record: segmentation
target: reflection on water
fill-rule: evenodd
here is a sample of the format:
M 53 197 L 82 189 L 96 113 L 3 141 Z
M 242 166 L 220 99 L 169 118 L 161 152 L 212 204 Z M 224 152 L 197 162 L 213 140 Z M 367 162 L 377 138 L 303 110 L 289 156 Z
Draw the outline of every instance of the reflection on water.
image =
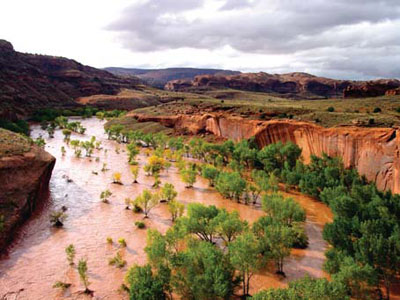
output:
M 0 296 L 10 293 L 7 299 L 15 299 L 13 292 L 18 292 L 18 299 L 86 299 L 78 292 L 83 290 L 76 271 L 68 265 L 64 248 L 70 244 L 74 244 L 77 252 L 77 259 L 85 256 L 88 260 L 90 286 L 95 292 L 95 299 L 128 299 L 127 295 L 119 291 L 127 267 L 120 269 L 108 265 L 108 259 L 116 254 L 118 249 L 116 241 L 123 236 L 127 242 L 127 248 L 120 250 L 128 265 L 145 263 L 146 257 L 144 251 L 146 240 L 146 230 L 136 229 L 134 222 L 143 218 L 141 214 L 135 214 L 125 208 L 124 200 L 127 196 L 133 199 L 145 188 L 151 188 L 153 180 L 140 172 L 138 180 L 140 184 L 132 184 L 125 146 L 107 140 L 103 130 L 103 122 L 93 118 L 81 121 L 87 129 L 86 135 L 72 134 L 72 139 L 89 139 L 93 136 L 102 141 L 103 150 L 95 151 L 92 158 L 75 158 L 72 149 L 67 147 L 67 154 L 63 158 L 60 149 L 64 145 L 62 132 L 58 130 L 53 139 L 47 139 L 46 150 L 57 158 L 50 186 L 51 197 L 23 227 L 6 257 L 0 259 Z M 306 250 L 294 250 L 284 267 L 287 278 L 283 279 L 265 271 L 255 275 L 252 280 L 252 293 L 263 288 L 285 286 L 288 281 L 303 277 L 306 272 L 316 277 L 325 276 L 322 266 L 327 245 L 322 238 L 322 226 L 332 218 L 330 211 L 326 206 L 307 197 L 297 194 L 285 194 L 296 199 L 306 209 L 307 215 L 306 229 L 310 244 Z M 242 218 L 252 222 L 264 214 L 259 208 L 224 199 L 214 190 L 209 189 L 206 181 L 200 178 L 193 189 L 186 189 L 180 179 L 175 168 L 171 169 L 160 177 L 161 181 L 173 183 L 179 193 L 178 200 L 184 203 L 196 202 L 223 207 L 230 211 L 238 210 Z M 143 220 L 148 228 L 156 228 L 162 232 L 166 231 L 171 224 L 170 217 L 165 204 L 161 204 L 150 212 L 150 219 Z M 68 217 L 62 229 L 50 228 L 49 215 L 51 211 L 66 205 Z M 64 295 L 51 287 L 58 280 L 71 283 L 72 287 Z M 103 204 L 99 198 L 100 192 L 108 188 L 113 194 L 110 199 L 110 204 Z M 124 185 L 113 185 L 111 179 L 113 172 L 121 172 Z M 32 137 L 47 136 L 38 125 L 33 125 Z M 139 155 L 138 160 L 141 167 L 146 163 L 146 156 Z M 101 172 L 102 164 L 107 162 L 108 172 Z M 112 237 L 115 244 L 109 245 L 106 241 L 106 237 Z M 117 144 L 121 150 L 119 155 L 115 150 Z M 68 183 L 67 177 L 73 181 Z

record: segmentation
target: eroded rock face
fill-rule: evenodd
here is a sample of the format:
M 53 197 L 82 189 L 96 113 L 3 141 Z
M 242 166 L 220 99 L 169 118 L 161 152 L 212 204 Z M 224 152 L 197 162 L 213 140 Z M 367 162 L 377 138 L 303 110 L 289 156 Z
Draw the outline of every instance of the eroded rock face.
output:
M 131 114 L 141 121 L 154 121 L 159 122 L 168 127 L 173 127 L 179 132 L 186 132 L 192 134 L 198 134 L 204 132 L 208 132 L 220 137 L 231 139 L 237 141 L 254 137 L 260 147 L 280 141 L 285 142 L 291 141 L 302 148 L 302 155 L 306 163 L 309 162 L 312 154 L 319 156 L 325 153 L 331 156 L 342 157 L 345 167 L 355 167 L 361 175 L 365 175 L 368 180 L 376 182 L 378 188 L 382 190 L 391 190 L 396 193 L 400 193 L 400 145 L 399 130 L 390 128 L 372 128 L 348 127 L 324 128 L 311 123 L 288 120 L 276 120 L 266 121 L 248 120 L 237 117 L 213 114 L 189 116 L 185 115 L 177 116 L 148 116 Z
M 400 88 L 396 88 L 398 89 L 393 89 L 386 91 L 385 95 L 388 96 L 393 96 L 400 95 Z
M 344 98 L 356 98 L 373 97 L 382 96 L 386 94 L 386 92 L 397 88 L 400 86 L 400 80 L 374 80 L 376 81 L 360 82 L 356 83 L 349 86 L 343 91 Z
M 0 116 L 5 117 L 9 116 L 10 110 L 13 114 L 13 118 L 25 117 L 31 113 L 41 108 L 78 106 L 74 99 L 79 97 L 100 94 L 105 94 L 112 95 L 116 94 L 123 88 L 134 88 L 138 82 L 132 78 L 120 78 L 106 71 L 96 69 L 66 58 L 42 55 L 27 54 L 14 51 L 12 46 L 8 41 L 0 40 Z
M 380 80 L 365 82 L 359 81 L 337 80 L 327 78 L 319 77 L 304 73 L 275 74 L 261 73 L 244 73 L 236 75 L 223 76 L 219 75 L 202 75 L 196 76 L 194 80 L 176 80 L 168 82 L 165 86 L 165 89 L 173 91 L 196 91 L 226 88 L 257 92 L 276 93 L 286 97 L 295 98 L 324 98 L 343 97 L 347 98 L 354 97 L 372 97 L 384 95 L 386 91 L 400 86 L 400 81 L 396 80 Z
M 15 231 L 31 214 L 38 204 L 47 197 L 49 182 L 55 162 L 55 158 L 47 152 L 36 146 L 32 146 L 29 151 L 22 154 L 14 155 L 10 154 L 6 156 L 0 157 L 0 214 L 4 216 L 4 223 L 0 232 L 0 251 L 4 250 L 13 237 Z

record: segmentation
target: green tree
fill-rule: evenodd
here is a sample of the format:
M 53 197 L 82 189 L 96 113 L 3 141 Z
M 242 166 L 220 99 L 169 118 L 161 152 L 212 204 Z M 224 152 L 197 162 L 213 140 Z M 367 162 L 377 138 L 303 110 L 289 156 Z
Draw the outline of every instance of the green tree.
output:
M 273 225 L 265 227 L 265 235 L 263 241 L 265 248 L 269 253 L 270 256 L 275 262 L 278 274 L 284 275 L 283 267 L 284 263 L 284 259 L 290 255 L 291 249 L 294 242 L 294 236 L 293 229 L 279 224 L 277 225 Z
M 145 216 L 145 218 L 148 218 L 148 215 L 152 209 L 158 205 L 160 196 L 156 193 L 152 194 L 149 190 L 145 189 L 142 193 L 142 194 L 137 197 L 134 201 L 134 204 L 141 208 Z
M 250 282 L 253 275 L 255 271 L 259 270 L 263 266 L 262 259 L 260 253 L 257 239 L 253 233 L 249 232 L 245 232 L 237 237 L 234 241 L 229 244 L 229 254 L 230 260 L 235 269 L 238 270 L 241 276 L 242 283 L 243 295 L 245 297 L 249 295 L 250 287 Z
M 175 222 L 177 218 L 181 217 L 183 215 L 185 207 L 184 204 L 181 203 L 176 200 L 172 200 L 168 202 L 168 211 L 170 212 L 171 216 L 172 222 Z
M 201 204 L 197 203 L 190 203 L 187 208 L 187 217 L 183 217 L 179 219 L 180 222 L 185 229 L 188 234 L 194 234 L 203 240 L 213 243 L 215 237 L 217 233 L 218 219 L 216 218 L 219 214 L 219 210 L 214 206 L 205 206 Z
M 87 260 L 85 259 L 80 259 L 78 263 L 78 273 L 81 281 L 85 288 L 84 293 L 89 294 L 93 294 L 93 290 L 92 292 L 89 288 L 90 282 L 89 283 L 88 273 Z
M 218 234 L 225 243 L 227 245 L 233 241 L 240 234 L 247 229 L 248 225 L 246 221 L 241 220 L 238 212 L 234 211 L 230 213 L 225 210 L 226 209 L 221 209 L 216 218 L 218 224 L 217 229 Z
M 184 183 L 186 183 L 186 188 L 192 188 L 195 182 L 196 182 L 196 178 L 197 172 L 191 168 L 190 167 L 180 171 L 181 178 Z
M 262 199 L 262 207 L 265 212 L 272 218 L 276 221 L 286 226 L 292 226 L 294 222 L 304 222 L 306 218 L 305 212 L 301 205 L 296 202 L 291 198 L 285 198 L 280 194 L 274 193 L 265 195 Z
M 163 201 L 169 202 L 175 200 L 178 194 L 173 184 L 169 183 L 165 183 L 163 187 L 161 189 L 161 197 Z
M 67 254 L 67 259 L 70 265 L 74 265 L 74 261 L 75 255 L 76 253 L 75 248 L 73 244 L 71 244 L 65 248 L 66 256 Z
M 179 252 L 179 260 L 173 261 L 174 276 L 172 282 L 175 289 L 182 299 L 194 299 L 205 300 L 214 299 L 219 300 L 228 299 L 232 296 L 234 284 L 233 283 L 234 270 L 229 260 L 228 256 L 223 253 L 220 249 L 209 243 L 197 240 L 189 243 L 185 251 Z
M 350 300 L 350 298 L 346 292 L 345 286 L 335 281 L 331 282 L 325 279 L 317 279 L 306 277 L 296 281 L 289 282 L 289 287 L 287 288 L 270 289 L 258 292 L 250 299 L 255 300 L 339 300 Z
M 230 173 L 226 172 L 221 172 L 218 176 L 216 180 L 215 187 L 217 191 L 221 193 L 224 197 L 230 198 L 234 198 L 239 201 L 241 196 L 245 190 L 246 188 L 246 181 L 241 177 L 239 173 L 235 172 Z
M 138 148 L 135 143 L 131 142 L 133 143 L 131 143 L 127 145 L 128 155 L 129 155 L 128 158 L 129 164 L 133 165 L 137 163 L 135 159 L 136 157 L 140 152 Z
M 167 299 L 166 294 L 164 291 L 164 283 L 162 279 L 158 275 L 153 273 L 151 268 L 149 264 L 142 266 L 136 265 L 130 268 L 125 278 L 126 283 L 129 288 L 130 300 L 160 300 Z
M 202 168 L 202 177 L 203 177 L 208 180 L 209 180 L 209 184 L 212 188 L 215 185 L 215 181 L 219 173 L 218 169 L 213 166 L 209 165 L 204 165 Z

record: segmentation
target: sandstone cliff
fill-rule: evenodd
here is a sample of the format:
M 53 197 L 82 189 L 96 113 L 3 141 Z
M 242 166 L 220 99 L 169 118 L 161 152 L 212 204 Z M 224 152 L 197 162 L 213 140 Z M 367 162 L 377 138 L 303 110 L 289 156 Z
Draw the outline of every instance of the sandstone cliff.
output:
M 0 251 L 3 250 L 12 239 L 15 231 L 33 211 L 38 204 L 47 197 L 48 185 L 55 162 L 55 158 L 40 148 L 32 145 L 24 139 L 13 133 L 0 129 L 0 216 L 1 220 L 0 229 Z
M 178 132 L 196 134 L 208 132 L 220 137 L 234 140 L 247 139 L 254 136 L 260 147 L 280 141 L 285 142 L 292 141 L 301 147 L 304 160 L 308 162 L 312 154 L 320 156 L 324 153 L 329 155 L 342 157 L 345 166 L 355 168 L 370 181 L 375 181 L 379 189 L 385 190 L 389 189 L 396 193 L 400 193 L 400 133 L 398 129 L 386 128 L 372 128 L 346 127 L 324 128 L 311 123 L 286 120 L 278 120 L 264 121 L 248 120 L 237 117 L 232 117 L 221 114 L 212 114 L 192 116 L 185 115 L 177 116 L 149 116 L 131 113 L 130 115 L 135 117 L 139 122 L 154 121 L 159 122 L 165 126 L 175 128 Z
M 272 74 L 262 72 L 258 73 L 245 73 L 234 75 L 223 76 L 217 75 L 200 75 L 195 77 L 194 80 L 176 80 L 168 82 L 165 86 L 165 89 L 173 91 L 192 91 L 196 92 L 205 90 L 226 88 L 249 91 L 271 93 L 277 94 L 284 97 L 295 98 L 322 98 L 343 97 L 347 98 L 356 97 L 372 97 L 384 95 L 387 90 L 400 87 L 400 80 L 393 80 L 359 81 L 337 80 L 321 77 L 319 77 L 304 73 Z
M 79 97 L 97 94 L 117 94 L 123 88 L 133 88 L 137 85 L 137 80 L 118 77 L 108 72 L 83 65 L 73 60 L 60 57 L 28 54 L 16 52 L 11 43 L 0 39 L 0 117 L 15 119 L 21 117 L 25 117 L 34 111 L 43 108 L 76 106 L 74 99 Z

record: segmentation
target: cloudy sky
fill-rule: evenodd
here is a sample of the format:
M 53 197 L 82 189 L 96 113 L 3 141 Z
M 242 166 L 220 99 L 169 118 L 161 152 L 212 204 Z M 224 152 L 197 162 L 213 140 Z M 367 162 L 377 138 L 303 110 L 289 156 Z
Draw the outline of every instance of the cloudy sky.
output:
M 301 71 L 334 78 L 365 79 L 381 77 L 400 77 L 400 0 L 0 0 L 0 38 L 9 40 L 18 51 L 63 56 L 97 67 L 113 66 L 150 68 L 179 67 L 206 67 L 275 73 Z

